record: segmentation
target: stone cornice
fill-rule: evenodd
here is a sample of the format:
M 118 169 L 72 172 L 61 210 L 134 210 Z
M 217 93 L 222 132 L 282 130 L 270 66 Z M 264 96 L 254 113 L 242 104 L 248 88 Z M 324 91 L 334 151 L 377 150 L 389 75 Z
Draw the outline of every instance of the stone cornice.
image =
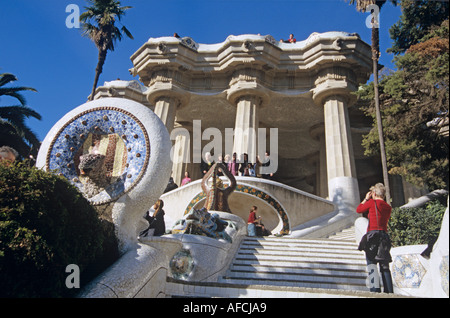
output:
M 313 33 L 306 40 L 295 43 L 280 43 L 275 41 L 272 36 L 250 35 L 229 36 L 224 42 L 216 44 L 199 44 L 189 37 L 181 39 L 172 37 L 151 38 L 132 55 L 131 59 L 134 66 L 129 73 L 138 77 L 148 87 L 169 83 L 187 92 L 198 94 L 219 94 L 232 91 L 234 87 L 253 85 L 269 92 L 285 94 L 312 90 L 315 96 L 322 96 L 330 86 L 347 89 L 340 92 L 346 94 L 368 80 L 372 66 L 370 46 L 361 40 L 358 35 L 341 32 L 329 32 L 321 34 Z

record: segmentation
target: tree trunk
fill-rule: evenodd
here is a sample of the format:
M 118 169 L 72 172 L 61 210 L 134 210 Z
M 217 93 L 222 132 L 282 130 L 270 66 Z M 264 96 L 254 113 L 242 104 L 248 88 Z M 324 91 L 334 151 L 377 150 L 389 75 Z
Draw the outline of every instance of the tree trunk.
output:
M 374 86 L 374 97 L 376 113 L 377 128 L 378 132 L 382 165 L 383 177 L 384 183 L 386 190 L 386 202 L 391 204 L 390 188 L 389 184 L 389 180 L 386 155 L 384 142 L 382 122 L 379 99 L 378 82 L 378 69 L 379 47 L 379 31 L 378 27 L 372 27 L 372 56 L 373 64 Z
M 97 66 L 96 68 L 94 82 L 91 94 L 89 98 L 89 99 L 91 102 L 94 98 L 96 88 L 98 83 L 99 77 L 102 72 L 104 63 L 105 63 L 107 52 L 107 50 L 103 50 L 99 49 L 98 60 Z

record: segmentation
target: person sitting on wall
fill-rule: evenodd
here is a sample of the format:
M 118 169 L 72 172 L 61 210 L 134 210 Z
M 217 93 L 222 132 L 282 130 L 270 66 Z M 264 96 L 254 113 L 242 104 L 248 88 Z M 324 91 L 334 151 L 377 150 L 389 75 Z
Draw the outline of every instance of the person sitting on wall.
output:
M 256 236 L 270 236 L 272 234 L 271 231 L 266 228 L 262 222 L 262 217 L 260 216 L 257 224 L 256 225 Z
M 143 231 L 139 234 L 140 237 L 153 236 L 160 236 L 164 234 L 166 229 L 165 224 L 164 217 L 165 213 L 163 209 L 164 203 L 160 198 L 152 207 L 151 209 L 147 211 L 144 217 L 149 223 L 149 225 L 147 229 Z M 152 216 L 149 215 L 153 212 Z
M 280 42 L 285 43 L 296 43 L 296 39 L 295 39 L 293 34 L 290 34 L 289 37 L 289 39 L 285 40 L 281 39 L 283 40 L 280 40 Z
M 255 236 L 256 236 L 256 225 L 259 223 L 260 217 L 256 217 L 257 206 L 253 206 L 252 207 L 249 214 L 248 220 L 247 235 L 252 237 Z

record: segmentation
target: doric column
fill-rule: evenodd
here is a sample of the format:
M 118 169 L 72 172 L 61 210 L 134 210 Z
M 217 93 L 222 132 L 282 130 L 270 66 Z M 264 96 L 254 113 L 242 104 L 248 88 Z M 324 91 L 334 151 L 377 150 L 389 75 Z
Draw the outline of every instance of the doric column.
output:
M 260 104 L 260 100 L 259 97 L 250 95 L 240 97 L 237 101 L 237 107 L 235 123 L 235 135 L 233 151 L 237 153 L 237 158 L 241 158 L 240 156 L 245 153 L 249 154 L 249 159 L 251 162 L 250 158 L 256 158 L 257 145 L 257 134 L 259 126 L 258 112 L 258 108 Z
M 185 91 L 177 86 L 169 82 L 156 82 L 150 86 L 147 92 L 147 98 L 150 104 L 154 105 L 154 111 L 157 116 L 161 119 L 170 133 L 173 129 L 176 115 L 176 110 L 188 104 L 189 98 L 189 93 Z
M 175 141 L 172 149 L 173 153 L 171 153 L 173 163 L 172 170 L 172 176 L 176 184 L 180 186 L 181 182 L 184 177 L 185 171 L 189 171 L 190 165 L 191 159 L 190 161 L 191 133 L 192 127 L 182 127 L 179 123 L 175 122 L 175 127 L 171 134 L 171 140 Z M 194 177 L 191 171 L 191 178 Z
M 337 204 L 341 210 L 348 212 L 353 212 L 359 202 L 359 192 L 349 119 L 348 111 L 348 107 L 350 103 L 354 102 L 354 97 L 349 93 L 356 88 L 349 83 L 347 74 L 329 72 L 326 76 L 318 79 L 313 94 L 314 101 L 324 109 L 326 158 L 327 166 L 328 192 L 329 199 Z
M 161 119 L 171 136 L 173 143 L 171 157 L 172 155 L 172 176 L 177 184 L 179 185 L 184 175 L 184 168 L 186 168 L 186 161 L 185 163 L 186 153 L 189 149 L 189 144 L 190 140 L 189 136 L 182 135 L 172 138 L 172 130 L 174 129 L 177 109 L 178 109 L 187 105 L 190 97 L 189 93 L 175 85 L 170 81 L 167 78 L 166 81 L 157 81 L 153 82 L 147 91 L 147 98 L 150 104 L 154 105 L 154 113 Z
M 233 152 L 236 152 L 238 159 L 242 158 L 244 153 L 248 154 L 248 160 L 251 162 L 256 162 L 257 150 L 257 140 L 259 124 L 258 112 L 261 107 L 268 102 L 269 97 L 265 90 L 256 83 L 254 82 L 238 81 L 231 86 L 231 87 L 228 91 L 227 99 L 237 107 L 235 123 L 234 136 Z
M 312 127 L 310 131 L 311 136 L 319 142 L 319 151 L 318 160 L 316 163 L 316 183 L 317 193 L 320 197 L 327 198 L 328 196 L 327 168 L 326 148 L 325 139 L 325 128 L 323 123 L 321 123 Z

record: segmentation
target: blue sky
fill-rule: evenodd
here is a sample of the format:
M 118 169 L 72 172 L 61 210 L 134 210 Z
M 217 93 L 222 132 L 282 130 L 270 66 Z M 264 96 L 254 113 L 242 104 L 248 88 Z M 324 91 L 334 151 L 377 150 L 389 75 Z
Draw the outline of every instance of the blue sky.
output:
M 252 34 L 271 35 L 277 40 L 288 37 L 289 33 L 293 33 L 298 41 L 304 40 L 313 32 L 341 31 L 358 33 L 365 42 L 370 43 L 371 30 L 366 27 L 367 13 L 359 13 L 344 0 L 144 0 L 122 0 L 120 4 L 133 6 L 121 21 L 134 35 L 134 40 L 126 38 L 117 44 L 114 52 L 109 52 L 99 82 L 100 87 L 104 82 L 119 78 L 123 80 L 139 79 L 131 76 L 127 70 L 133 66 L 129 57 L 151 37 L 170 36 L 176 31 L 182 36 L 191 36 L 196 42 L 210 44 L 223 42 L 229 35 Z M 88 38 L 82 37 L 80 29 L 66 28 L 66 7 L 70 4 L 77 4 L 82 12 L 87 1 L 81 0 L 16 0 L 2 2 L 0 12 L 0 73 L 14 73 L 18 78 L 17 86 L 31 86 L 39 92 L 24 92 L 28 105 L 42 115 L 42 120 L 29 119 L 28 124 L 42 141 L 50 129 L 61 117 L 74 108 L 86 102 L 92 87 L 97 59 L 97 48 Z M 382 53 L 380 63 L 392 68 L 393 55 L 384 52 L 391 46 L 388 30 L 392 24 L 397 22 L 401 13 L 400 8 L 387 3 L 382 9 L 380 15 L 380 45 Z M 15 100 L 4 98 L 0 100 L 0 106 L 16 104 Z

